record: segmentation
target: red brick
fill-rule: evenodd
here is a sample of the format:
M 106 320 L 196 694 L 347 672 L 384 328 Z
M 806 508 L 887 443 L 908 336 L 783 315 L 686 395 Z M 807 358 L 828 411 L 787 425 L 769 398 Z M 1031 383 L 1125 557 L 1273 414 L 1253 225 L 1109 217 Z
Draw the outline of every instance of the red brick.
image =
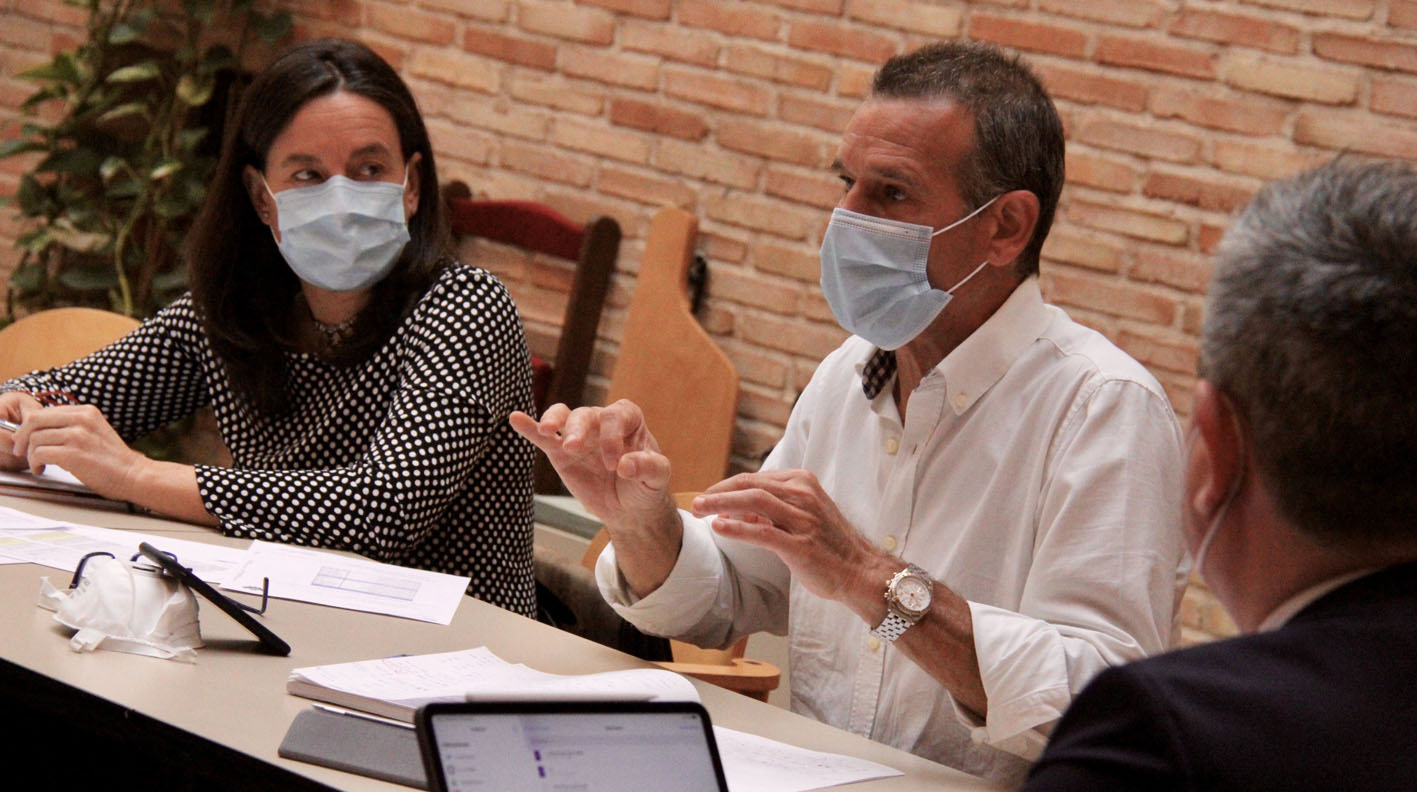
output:
M 1224 140 L 1216 140 L 1213 145 L 1212 162 L 1220 170 L 1231 173 L 1252 176 L 1269 181 L 1285 178 L 1311 168 L 1328 159 L 1330 155 L 1298 151 L 1292 145 L 1271 143 L 1255 144 Z
M 546 70 L 555 69 L 558 48 L 554 45 L 520 36 L 507 35 L 489 29 L 478 27 L 469 27 L 464 33 L 462 46 L 466 51 L 509 62 Z
M 729 234 L 738 230 L 716 228 L 706 231 L 701 229 L 699 249 L 711 261 L 731 262 L 736 264 L 741 263 L 746 259 L 749 247 L 745 237 Z
M 611 84 L 647 90 L 653 89 L 658 81 L 659 67 L 657 59 L 639 55 L 620 55 L 583 47 L 567 47 L 560 51 L 560 64 L 562 71 L 566 74 Z
M 839 135 L 844 130 L 859 104 L 854 102 L 846 104 L 791 94 L 784 94 L 779 99 L 778 116 L 782 121 L 814 127 Z
M 785 425 L 791 411 L 791 403 L 778 393 L 762 393 L 755 385 L 745 384 L 740 389 L 738 407 L 738 415 L 745 418 L 758 420 L 780 426 Z
M 1197 246 L 1200 251 L 1208 255 L 1214 255 L 1222 239 L 1227 228 L 1226 226 L 1203 223 L 1197 235 Z M 1185 318 L 1183 316 L 1183 328 L 1189 328 L 1189 325 L 1184 324 Z M 1199 331 L 1198 323 L 1194 330 Z
M 1137 210 L 1111 204 L 1100 204 L 1082 201 L 1073 201 L 1067 208 L 1067 218 L 1075 223 L 1099 230 L 1118 233 L 1132 237 L 1176 245 L 1184 244 L 1189 238 L 1190 232 L 1188 224 L 1174 218 L 1142 210 Z
M 1074 305 L 1106 314 L 1144 321 L 1165 326 L 1171 325 L 1176 317 L 1178 307 L 1175 299 L 1131 284 L 1084 274 L 1073 274 L 1054 271 L 1049 274 L 1051 301 L 1064 305 Z
M 771 52 L 756 46 L 729 46 L 725 52 L 724 66 L 728 71 L 749 75 L 783 83 L 821 90 L 825 90 L 830 84 L 834 72 L 829 66 L 803 58 Z
M 426 125 L 439 159 L 440 171 L 443 170 L 444 157 L 449 156 L 479 165 L 485 165 L 489 163 L 492 151 L 496 148 L 496 141 L 490 136 L 482 134 L 436 119 L 427 119 Z
M 770 195 L 820 208 L 828 211 L 835 207 L 842 194 L 841 182 L 832 174 L 820 172 L 803 173 L 783 168 L 769 168 L 765 178 L 764 191 Z
M 606 12 L 558 2 L 534 2 L 530 0 L 521 0 L 517 22 L 518 26 L 527 31 L 590 44 L 607 45 L 614 41 L 615 18 Z
M 1145 334 L 1124 330 L 1114 339 L 1117 345 L 1138 361 L 1151 368 L 1159 368 L 1183 374 L 1194 374 L 1198 353 L 1197 343 L 1190 340 L 1169 340 L 1150 333 Z
M 708 28 L 731 35 L 748 37 L 766 40 L 776 40 L 782 23 L 781 15 L 747 2 L 726 2 L 722 0 L 681 0 L 678 9 L 677 22 L 683 26 Z
M 1147 86 L 1139 82 L 1114 78 L 1089 71 L 1077 70 L 1044 63 L 1033 64 L 1034 69 L 1049 92 L 1056 99 L 1066 99 L 1088 104 L 1099 104 L 1136 112 L 1146 108 L 1148 94 Z
M 708 181 L 744 189 L 755 188 L 761 164 L 739 154 L 706 148 L 701 144 L 689 144 L 665 140 L 659 143 L 654 158 L 654 164 L 662 170 Z
M 1142 193 L 1148 197 L 1183 203 L 1207 210 L 1231 212 L 1244 206 L 1253 194 L 1253 188 L 1234 184 L 1227 184 L 1175 172 L 1153 171 L 1147 178 L 1143 185 Z
M 784 202 L 728 192 L 722 192 L 706 197 L 702 204 L 705 216 L 713 220 L 749 229 L 761 231 L 788 239 L 805 239 L 807 230 L 817 216 L 815 212 L 790 205 Z
M 753 312 L 744 314 L 738 325 L 738 333 L 741 338 L 760 347 L 782 351 L 819 360 L 834 351 L 849 334 L 835 325 L 812 323 L 799 320 L 786 320 Z
M 1088 123 L 1076 134 L 1077 141 L 1102 147 L 1175 162 L 1194 162 L 1200 151 L 1200 141 L 1194 136 L 1116 122 L 1101 120 Z
M 1143 39 L 1103 36 L 1099 41 L 1095 54 L 1097 61 L 1104 64 L 1133 67 L 1166 73 L 1211 80 L 1215 75 L 1214 59 L 1210 52 L 1187 47 L 1163 44 Z
M 1062 263 L 1099 271 L 1120 272 L 1124 255 L 1124 248 L 1093 233 L 1070 227 L 1054 228 L 1048 236 L 1041 253 L 1045 262 Z
M 939 38 L 953 38 L 960 35 L 963 25 L 963 13 L 959 9 L 940 6 L 932 3 L 910 2 L 903 0 L 854 0 L 850 10 L 851 18 L 867 23 L 900 29 L 911 33 Z
M 781 354 L 765 353 L 750 346 L 734 341 L 728 341 L 720 346 L 733 364 L 741 379 L 762 385 L 780 388 L 785 386 L 790 365 Z
M 599 115 L 606 104 L 604 91 L 584 87 L 580 84 L 573 85 L 559 79 L 516 77 L 509 82 L 508 89 L 510 96 L 521 102 L 551 107 L 587 115 Z
M 1412 118 L 1417 118 L 1417 81 L 1388 77 L 1376 76 L 1372 79 L 1370 98 L 1370 108 L 1376 112 Z
M 770 107 L 772 98 L 770 91 L 762 86 L 746 83 L 740 80 L 722 77 L 706 72 L 667 68 L 663 72 L 663 90 L 666 95 L 697 103 L 760 116 L 766 115 Z
M 820 276 L 820 260 L 817 251 L 808 252 L 800 246 L 791 246 L 764 240 L 754 245 L 752 263 L 754 268 L 761 271 L 784 276 L 808 283 L 818 283 Z
M 1304 65 L 1287 60 L 1279 60 L 1249 55 L 1239 55 L 1232 58 L 1224 70 L 1224 81 L 1237 87 L 1289 98 L 1329 104 L 1350 104 L 1356 99 L 1359 75 L 1355 71 Z
M 1200 39 L 1233 46 L 1250 46 L 1279 53 L 1292 54 L 1298 51 L 1300 32 L 1297 28 L 1267 19 L 1204 10 L 1184 9 L 1170 26 L 1169 31 L 1172 35 Z
M 1389 0 L 1388 21 L 1389 26 L 1409 29 L 1417 27 L 1417 0 Z
M 611 102 L 610 116 L 613 123 L 632 127 L 687 140 L 700 140 L 707 134 L 708 128 L 701 115 L 633 99 L 615 98 Z
M 1180 118 L 1198 125 L 1256 136 L 1268 136 L 1280 134 L 1290 111 L 1288 105 L 1259 96 L 1243 95 L 1234 99 L 1221 98 L 1197 91 L 1167 86 L 1161 86 L 1153 94 L 1151 104 L 1152 114 L 1159 118 Z
M 719 44 L 712 35 L 675 26 L 632 21 L 627 21 L 620 26 L 621 45 L 624 49 L 655 54 L 674 60 L 710 66 L 718 61 Z
M 497 93 L 500 83 L 500 71 L 497 66 L 481 58 L 459 52 L 417 47 L 411 55 L 407 66 L 409 73 L 428 80 L 484 93 Z
M 668 179 L 655 175 L 608 167 L 601 170 L 596 181 L 596 188 L 600 192 L 654 206 L 673 205 L 692 210 L 697 200 L 697 192 L 680 179 Z
M 501 99 L 491 100 L 460 95 L 447 105 L 451 119 L 467 126 L 492 131 L 511 136 L 536 140 L 544 139 L 549 129 L 549 114 L 538 109 L 530 109 L 520 104 Z
M 1409 41 L 1384 40 L 1333 33 L 1315 32 L 1312 41 L 1314 53 L 1325 59 L 1385 69 L 1417 72 L 1417 47 Z
M 1107 159 L 1100 156 L 1080 152 L 1075 149 L 1067 152 L 1065 166 L 1067 183 L 1092 187 L 1119 193 L 1130 193 L 1134 187 L 1137 175 L 1135 169 L 1125 163 Z
M 418 0 L 419 5 L 426 7 L 492 22 L 502 22 L 508 20 L 511 4 L 510 0 Z
M 970 18 L 969 36 L 1021 50 L 1044 52 L 1079 58 L 1084 55 L 1087 45 L 1087 35 L 1072 27 L 1044 24 L 980 13 L 973 13 Z
M 1241 0 L 1248 4 L 1272 8 L 1296 11 L 1320 16 L 1339 17 L 1362 20 L 1372 18 L 1376 7 L 1376 0 Z
M 597 123 L 590 123 L 570 117 L 562 116 L 556 120 L 551 141 L 561 148 L 582 151 L 634 163 L 648 163 L 651 151 L 651 140 L 646 136 Z
M 456 29 L 445 16 L 419 11 L 405 5 L 393 6 L 381 3 L 366 3 L 365 7 L 367 12 L 366 24 L 373 29 L 401 38 L 438 45 L 446 45 L 453 41 Z
M 1295 141 L 1340 151 L 1349 149 L 1378 156 L 1417 160 L 1417 132 L 1410 124 L 1382 122 L 1361 116 L 1318 110 L 1306 110 L 1301 113 L 1295 126 Z
M 765 0 L 771 4 L 792 9 L 822 14 L 840 15 L 844 0 Z
M 843 62 L 837 69 L 837 95 L 844 97 L 864 97 L 869 93 L 875 73 L 875 68 L 849 62 Z
M 802 289 L 801 285 L 751 274 L 738 269 L 719 268 L 710 275 L 709 292 L 715 299 L 726 300 L 749 306 L 771 310 L 781 315 L 790 315 L 796 312 L 798 297 Z
M 362 23 L 363 3 L 358 0 L 290 0 L 282 5 L 295 16 L 304 19 L 314 19 L 335 22 L 343 26 L 356 27 Z
M 1203 293 L 1211 275 L 1212 268 L 1206 256 L 1198 252 L 1178 252 L 1173 250 L 1144 247 L 1134 252 L 1133 262 L 1126 272 L 1128 278 L 1137 281 L 1163 284 L 1199 294 Z
M 28 19 L 20 18 L 11 15 L 0 26 L 0 43 L 27 49 L 40 50 L 49 48 L 51 25 Z
M 594 174 L 594 166 L 586 160 L 557 153 L 551 148 L 510 141 L 506 141 L 502 146 L 499 159 L 502 166 L 512 170 L 530 174 L 547 180 L 571 184 L 581 187 L 588 187 Z
M 717 143 L 724 148 L 764 157 L 772 160 L 825 168 L 829 163 L 831 146 L 822 139 L 821 134 L 798 132 L 786 129 L 776 122 L 757 122 L 725 117 L 720 123 L 716 136 Z
M 1155 0 L 1042 0 L 1039 7 L 1042 11 L 1096 21 L 1108 24 L 1142 28 L 1155 27 L 1169 10 Z
M 75 5 L 65 4 L 54 2 L 28 2 L 21 4 L 14 4 L 21 7 L 8 10 L 8 14 L 15 14 L 74 28 L 85 28 L 89 17 L 88 12 L 84 9 Z M 9 9 L 11 3 L 5 3 L 5 8 Z
M 672 0 L 577 0 L 578 4 L 583 5 L 597 6 L 626 14 L 652 19 L 664 20 L 669 18 L 672 4 Z
M 898 52 L 901 44 L 897 39 L 881 35 L 857 25 L 847 25 L 806 21 L 798 21 L 791 24 L 788 36 L 788 44 L 795 48 L 829 53 L 874 63 L 881 63 Z

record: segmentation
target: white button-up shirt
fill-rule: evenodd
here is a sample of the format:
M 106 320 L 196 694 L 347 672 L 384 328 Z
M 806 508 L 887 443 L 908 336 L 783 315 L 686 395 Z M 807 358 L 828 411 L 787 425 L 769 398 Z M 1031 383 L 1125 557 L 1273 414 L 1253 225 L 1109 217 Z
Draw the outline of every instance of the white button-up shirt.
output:
M 848 607 L 807 593 L 772 552 L 716 536 L 705 521 L 681 511 L 686 531 L 677 564 L 661 588 L 637 602 L 619 575 L 612 546 L 601 556 L 596 572 L 603 594 L 618 612 L 647 632 L 675 636 L 704 646 L 722 646 L 757 630 L 789 635 L 792 709 L 819 720 L 998 781 L 1018 782 L 1072 696 L 1104 667 L 1167 649 L 1186 575 L 1180 520 L 1182 437 L 1175 415 L 1155 378 L 1099 334 L 1072 322 L 1062 310 L 1043 304 L 1036 279 L 1022 283 L 999 310 L 927 375 L 911 395 L 903 424 L 891 393 L 894 357 L 853 336 L 823 362 L 794 408 L 783 437 L 763 467 L 810 469 L 852 525 L 881 547 L 922 568 L 969 602 L 988 713 L 982 721 L 954 704 L 944 687 L 895 648 L 879 643 Z

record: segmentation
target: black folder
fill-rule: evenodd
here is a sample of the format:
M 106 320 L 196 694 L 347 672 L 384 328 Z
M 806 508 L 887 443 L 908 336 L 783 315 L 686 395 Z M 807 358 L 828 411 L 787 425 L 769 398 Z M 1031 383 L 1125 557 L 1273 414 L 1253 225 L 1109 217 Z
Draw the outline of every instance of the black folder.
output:
M 281 757 L 315 764 L 425 790 L 429 788 L 415 731 L 411 728 L 356 715 L 339 713 L 317 708 L 311 708 L 300 712 L 292 722 L 278 750 Z

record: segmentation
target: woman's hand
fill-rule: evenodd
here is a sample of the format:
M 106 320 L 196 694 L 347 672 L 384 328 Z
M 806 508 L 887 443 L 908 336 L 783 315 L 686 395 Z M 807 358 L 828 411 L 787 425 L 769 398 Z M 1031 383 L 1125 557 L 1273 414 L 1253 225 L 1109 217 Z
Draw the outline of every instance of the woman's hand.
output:
M 135 500 L 138 481 L 144 467 L 151 462 L 146 456 L 130 448 L 118 435 L 98 409 L 92 405 L 47 407 L 25 411 L 21 427 L 12 437 L 11 457 L 27 459 L 28 467 L 38 474 L 46 464 L 55 464 L 67 470 L 92 490 L 105 497 L 118 500 Z M 4 402 L 0 400 L 0 410 L 4 410 Z
M 11 391 L 0 394 L 0 418 L 18 424 L 22 424 L 26 416 L 43 409 L 41 403 L 29 394 L 16 391 Z M 15 453 L 13 449 L 16 433 L 0 429 L 0 469 L 11 470 L 24 470 L 30 465 L 23 453 Z

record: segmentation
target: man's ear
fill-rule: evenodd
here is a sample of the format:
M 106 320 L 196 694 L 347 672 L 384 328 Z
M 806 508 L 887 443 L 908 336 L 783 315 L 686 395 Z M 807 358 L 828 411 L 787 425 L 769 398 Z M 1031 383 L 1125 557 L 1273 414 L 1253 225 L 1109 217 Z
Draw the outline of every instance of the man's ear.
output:
M 1246 440 L 1241 434 L 1242 423 L 1230 399 L 1212 383 L 1200 378 L 1195 383 L 1192 416 L 1193 429 L 1198 435 L 1189 458 L 1187 476 L 1194 484 L 1189 490 L 1192 501 L 1188 506 L 1198 515 L 1211 515 L 1242 485 L 1246 470 Z
M 1029 190 L 1013 190 L 999 196 L 994 205 L 985 211 L 993 222 L 988 226 L 994 230 L 988 242 L 986 260 L 996 266 L 1012 268 L 1014 263 L 1030 242 L 1039 217 L 1040 205 L 1038 198 Z
M 410 220 L 419 208 L 421 180 L 421 172 L 419 168 L 422 159 L 421 152 L 415 152 L 413 156 L 408 160 L 407 167 L 406 185 L 404 193 L 404 208 L 406 220 Z

